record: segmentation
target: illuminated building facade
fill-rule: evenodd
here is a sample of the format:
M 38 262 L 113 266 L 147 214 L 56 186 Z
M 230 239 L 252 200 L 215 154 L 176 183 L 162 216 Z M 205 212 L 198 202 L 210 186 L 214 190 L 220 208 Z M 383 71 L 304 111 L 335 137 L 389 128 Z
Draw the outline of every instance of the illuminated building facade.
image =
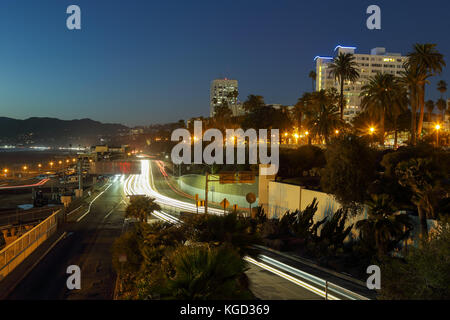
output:
M 357 47 L 351 47 L 337 46 L 334 51 L 336 57 L 341 53 L 352 53 L 355 57 L 355 61 L 358 65 L 357 67 L 360 77 L 356 82 L 352 83 L 346 81 L 344 84 L 344 95 L 346 102 L 346 106 L 344 110 L 344 120 L 351 121 L 361 110 L 361 96 L 360 98 L 361 88 L 369 82 L 369 78 L 378 73 L 388 73 L 397 76 L 401 76 L 401 72 L 404 71 L 403 65 L 406 61 L 407 57 L 403 56 L 399 53 L 387 53 L 385 48 L 378 47 L 371 50 L 370 54 L 363 54 L 355 53 Z M 315 58 L 316 66 L 316 90 L 319 91 L 323 89 L 336 88 L 340 93 L 340 86 L 338 82 L 331 74 L 329 66 L 333 61 L 333 57 L 326 57 L 318 56 Z

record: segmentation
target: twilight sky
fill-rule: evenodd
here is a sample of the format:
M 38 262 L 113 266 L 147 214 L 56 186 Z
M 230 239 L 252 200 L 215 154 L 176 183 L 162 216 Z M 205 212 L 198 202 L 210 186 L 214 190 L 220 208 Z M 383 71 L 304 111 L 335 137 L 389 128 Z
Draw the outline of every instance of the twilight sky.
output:
M 356 46 L 359 53 L 368 53 L 372 47 L 386 47 L 388 52 L 408 53 L 414 43 L 437 43 L 439 51 L 445 55 L 448 66 L 442 75 L 435 77 L 427 88 L 427 98 L 437 99 L 436 81 L 443 79 L 450 83 L 450 2 L 446 0 L 369 0 L 316 1 L 284 0 L 159 0 L 0 0 L 0 116 L 23 119 L 34 116 L 58 117 L 62 119 L 89 118 L 105 122 L 120 122 L 127 125 L 146 125 L 154 123 L 175 121 L 209 114 L 209 88 L 211 79 L 225 77 L 238 79 L 241 101 L 250 93 L 263 95 L 268 103 L 294 104 L 304 91 L 310 91 L 312 85 L 307 73 L 314 68 L 313 58 L 317 55 L 332 55 L 336 45 Z M 66 8 L 72 4 L 80 5 L 82 13 L 82 30 L 72 32 L 66 28 Z M 382 12 L 382 31 L 373 31 L 366 29 L 366 8 L 372 4 L 380 5 Z

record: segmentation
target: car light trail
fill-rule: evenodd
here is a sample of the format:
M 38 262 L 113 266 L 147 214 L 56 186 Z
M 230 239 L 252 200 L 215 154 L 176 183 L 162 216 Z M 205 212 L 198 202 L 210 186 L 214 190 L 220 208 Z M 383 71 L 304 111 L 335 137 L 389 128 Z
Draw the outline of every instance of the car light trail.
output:
M 244 257 L 246 261 L 277 275 L 295 284 L 324 298 L 326 297 L 331 300 L 341 300 L 341 299 L 291 275 L 285 272 L 294 274 L 320 287 L 325 287 L 326 281 L 310 274 L 295 268 L 264 255 L 257 257 L 263 261 L 258 261 L 248 256 Z M 186 211 L 197 212 L 197 207 L 193 204 L 177 200 L 163 195 L 156 191 L 153 184 L 153 176 L 149 160 L 141 160 L 141 175 L 132 175 L 127 178 L 124 185 L 124 193 L 127 195 L 146 195 L 155 198 L 155 202 L 172 206 Z M 331 283 L 328 283 L 338 289 L 328 288 L 328 289 L 348 299 L 357 300 L 357 299 L 366 300 L 366 298 Z M 181 220 L 161 210 L 151 213 L 156 217 L 166 222 L 174 224 L 182 223 Z M 209 208 L 209 212 L 217 214 L 223 214 L 222 210 Z M 204 207 L 199 208 L 199 212 L 204 213 Z
M 24 185 L 10 186 L 0 187 L 0 190 L 13 189 L 26 188 L 42 186 L 50 180 L 51 179 L 45 178 L 47 179 L 44 179 L 35 184 Z
M 150 160 L 141 160 L 141 175 L 132 175 L 127 178 L 124 185 L 124 193 L 127 195 L 146 195 L 155 199 L 155 202 L 159 204 L 171 206 L 184 211 L 195 213 L 197 212 L 197 208 L 195 204 L 173 199 L 163 195 L 156 191 L 153 182 L 153 174 L 151 169 Z M 208 208 L 208 213 L 222 215 L 224 210 L 213 208 Z M 198 213 L 204 213 L 204 207 L 198 207 Z
M 331 295 L 330 294 L 326 295 L 325 291 L 319 289 L 307 283 L 281 271 L 270 266 L 264 263 L 258 261 L 250 257 L 247 256 L 243 259 L 277 275 L 283 278 L 304 288 L 324 298 L 327 296 L 328 299 L 333 300 L 341 300 L 336 297 Z

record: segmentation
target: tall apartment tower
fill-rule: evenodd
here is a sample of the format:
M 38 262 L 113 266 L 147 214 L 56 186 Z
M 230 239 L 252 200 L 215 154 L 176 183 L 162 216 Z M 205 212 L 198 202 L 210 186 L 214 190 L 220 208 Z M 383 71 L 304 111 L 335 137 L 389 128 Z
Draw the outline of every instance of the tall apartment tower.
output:
M 355 53 L 357 47 L 351 47 L 337 46 L 334 51 L 335 57 L 342 53 L 352 53 L 355 57 L 355 61 L 358 65 L 357 67 L 360 77 L 357 81 L 352 83 L 348 82 L 344 82 L 344 97 L 346 101 L 346 106 L 344 110 L 344 120 L 351 121 L 357 114 L 361 112 L 361 88 L 369 82 L 369 78 L 378 73 L 387 73 L 399 76 L 404 69 L 403 65 L 406 61 L 407 57 L 403 56 L 399 53 L 387 53 L 385 48 L 378 47 L 371 50 L 370 54 L 363 54 Z M 329 65 L 333 62 L 334 57 L 324 57 L 318 56 L 315 58 L 316 66 L 316 90 L 328 89 L 333 87 L 340 91 L 340 85 L 330 73 Z
M 214 113 L 215 107 L 222 105 L 226 101 L 229 107 L 232 111 L 234 116 L 242 114 L 242 106 L 238 103 L 237 96 L 233 94 L 238 92 L 238 81 L 225 78 L 226 79 L 216 79 L 211 82 L 210 93 L 210 116 L 213 117 Z

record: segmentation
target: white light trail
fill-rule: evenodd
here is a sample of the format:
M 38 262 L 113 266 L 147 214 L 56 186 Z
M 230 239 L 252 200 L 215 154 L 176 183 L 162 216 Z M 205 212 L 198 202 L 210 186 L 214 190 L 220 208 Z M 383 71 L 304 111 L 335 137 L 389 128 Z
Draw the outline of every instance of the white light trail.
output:
M 165 196 L 156 191 L 153 184 L 153 176 L 149 160 L 141 160 L 141 175 L 132 175 L 127 178 L 124 185 L 124 193 L 127 195 L 146 195 L 155 199 L 156 203 L 172 206 L 185 211 L 193 212 L 197 212 L 196 205 Z M 264 255 L 258 257 L 265 262 L 259 261 L 247 256 L 244 259 L 248 262 L 258 266 L 308 290 L 324 298 L 326 297 L 331 300 L 340 300 L 339 298 L 316 287 L 306 282 L 292 276 L 278 269 L 292 273 L 309 281 L 320 287 L 325 287 L 325 280 L 322 279 L 280 262 Z M 152 214 L 163 221 L 175 224 L 183 222 L 173 216 L 162 211 L 154 211 Z M 344 290 L 332 290 L 335 292 L 347 298 L 355 300 L 355 296 L 364 299 L 368 299 L 342 288 Z M 209 208 L 207 212 L 217 214 L 223 214 L 223 211 L 215 208 Z M 204 213 L 204 207 L 198 207 L 199 212 Z M 341 291 L 345 291 L 353 295 L 350 296 Z M 340 287 L 330 283 L 332 285 L 340 289 Z
M 127 195 L 146 195 L 155 199 L 155 202 L 159 204 L 171 206 L 183 211 L 197 213 L 197 208 L 195 204 L 174 199 L 161 194 L 156 191 L 153 183 L 154 179 L 149 160 L 141 160 L 141 175 L 132 175 L 127 178 L 124 185 L 124 193 Z M 209 207 L 207 213 L 223 215 L 223 210 Z M 204 207 L 198 207 L 198 213 L 204 213 Z

